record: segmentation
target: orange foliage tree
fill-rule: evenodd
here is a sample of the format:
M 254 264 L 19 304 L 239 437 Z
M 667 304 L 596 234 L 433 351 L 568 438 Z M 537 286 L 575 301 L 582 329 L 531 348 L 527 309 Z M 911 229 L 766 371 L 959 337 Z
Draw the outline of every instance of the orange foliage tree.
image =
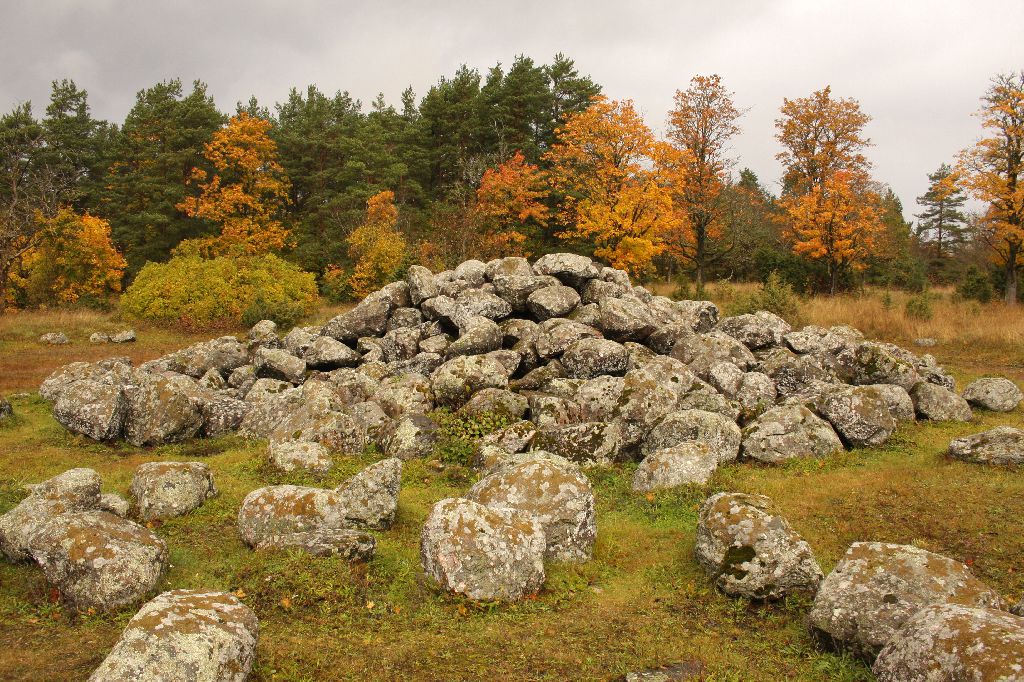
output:
M 399 213 L 394 203 L 395 196 L 392 191 L 381 191 L 367 200 L 367 219 L 348 236 L 349 255 L 355 263 L 355 269 L 348 281 L 352 295 L 361 299 L 388 282 L 403 263 L 407 248 L 405 237 L 395 229 Z
M 656 139 L 629 100 L 615 101 L 596 96 L 588 110 L 570 116 L 558 131 L 558 140 L 544 156 L 551 165 L 549 175 L 552 185 L 562 196 L 559 218 L 565 227 L 557 236 L 564 239 L 586 240 L 595 246 L 594 254 L 616 267 L 640 276 L 649 270 L 653 258 L 665 250 L 667 237 L 680 227 L 681 219 L 673 209 L 672 187 L 683 180 L 685 165 L 678 150 Z
M 871 190 L 870 165 L 863 152 L 871 143 L 863 134 L 863 128 L 871 118 L 862 112 L 856 99 L 832 99 L 830 87 L 826 87 L 807 98 L 785 99 L 781 111 L 782 117 L 776 120 L 777 138 L 784 148 L 776 157 L 785 165 L 784 190 L 779 202 L 795 253 L 823 263 L 826 269 L 830 293 L 835 293 L 841 275 L 852 270 L 863 269 L 872 244 L 884 230 L 878 194 Z
M 725 89 L 718 75 L 693 77 L 687 90 L 676 90 L 675 105 L 668 118 L 668 140 L 679 150 L 685 153 L 685 182 L 677 186 L 674 198 L 676 206 L 683 216 L 681 235 L 670 243 L 669 250 L 672 255 L 690 262 L 693 267 L 698 288 L 703 288 L 705 268 L 721 254 L 713 251 L 714 242 L 721 238 L 723 229 L 723 195 L 732 161 L 726 155 L 729 142 L 740 130 L 736 123 L 741 114 L 732 101 L 732 94 Z
M 1024 70 L 1018 74 L 997 76 L 983 98 L 983 106 L 979 114 L 987 135 L 978 140 L 974 146 L 960 154 L 959 165 L 963 172 L 965 185 L 978 200 L 988 203 L 982 224 L 981 235 L 993 249 L 997 263 L 1004 269 L 1005 277 L 1004 299 L 1009 306 L 1017 303 L 1018 273 L 1024 265 Z
M 524 247 L 529 232 L 547 225 L 550 211 L 544 202 L 549 194 L 545 176 L 536 165 L 528 163 L 521 151 L 517 151 L 511 158 L 498 166 L 485 171 L 476 193 L 476 211 L 484 220 L 486 226 L 482 245 L 482 258 L 512 255 L 529 256 Z
M 217 172 L 211 177 L 202 169 L 194 168 L 187 182 L 199 186 L 200 196 L 187 198 L 176 207 L 190 217 L 203 219 L 220 226 L 220 235 L 202 241 L 200 249 L 209 255 L 256 254 L 280 251 L 288 244 L 289 232 L 279 220 L 280 212 L 288 202 L 289 181 L 279 161 L 276 144 L 269 136 L 270 122 L 243 112 L 231 118 L 226 126 L 214 133 L 211 141 L 205 145 L 204 155 Z
M 120 291 L 126 261 L 112 244 L 110 225 L 103 219 L 86 214 L 79 215 L 69 208 L 63 208 L 52 218 L 45 221 L 39 243 L 24 254 L 14 284 L 27 303 L 34 305 L 53 303 L 63 304 L 81 301 L 99 302 Z

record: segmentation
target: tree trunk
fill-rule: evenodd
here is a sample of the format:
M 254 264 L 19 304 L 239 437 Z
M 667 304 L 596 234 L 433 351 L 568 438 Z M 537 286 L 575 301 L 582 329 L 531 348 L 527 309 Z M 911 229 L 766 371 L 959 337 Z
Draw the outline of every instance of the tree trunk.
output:
M 830 287 L 829 292 L 830 296 L 834 296 L 836 292 L 838 279 L 838 268 L 835 264 L 831 263 L 829 265 L 829 271 Z
M 1014 244 L 1010 244 L 1007 257 L 1004 297 L 1005 304 L 1013 306 L 1017 304 L 1017 257 L 1021 246 Z

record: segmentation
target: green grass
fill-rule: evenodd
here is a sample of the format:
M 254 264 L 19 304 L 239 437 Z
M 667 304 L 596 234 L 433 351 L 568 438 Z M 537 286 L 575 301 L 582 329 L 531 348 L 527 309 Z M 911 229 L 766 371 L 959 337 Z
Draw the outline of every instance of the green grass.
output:
M 593 560 L 583 565 L 549 565 L 547 582 L 536 598 L 511 605 L 474 602 L 439 592 L 425 579 L 419 564 L 419 531 L 434 501 L 466 492 L 476 474 L 458 464 L 440 468 L 424 460 L 406 464 L 395 527 L 378 535 L 378 555 L 366 565 L 294 554 L 255 553 L 242 545 L 234 519 L 243 497 L 254 488 L 281 482 L 333 486 L 372 461 L 373 455 L 336 458 L 336 469 L 325 476 L 279 473 L 265 464 L 265 445 L 229 437 L 151 449 L 100 445 L 69 434 L 51 418 L 48 404 L 32 393 L 12 398 L 18 419 L 0 430 L 0 514 L 24 497 L 21 486 L 81 465 L 101 472 L 104 490 L 126 494 L 134 469 L 142 462 L 160 459 L 204 461 L 210 465 L 221 494 L 191 514 L 154 526 L 170 547 L 170 567 L 160 587 L 219 589 L 235 592 L 259 615 L 261 632 L 254 680 L 475 680 L 611 680 L 637 669 L 688 661 L 702 663 L 707 680 L 870 680 L 864 664 L 815 649 L 803 623 L 809 604 L 801 599 L 766 605 L 727 598 L 714 589 L 692 558 L 696 513 L 705 496 L 722 489 L 768 494 L 815 550 L 826 573 L 854 540 L 879 540 L 914 544 L 969 563 L 980 577 L 1011 600 L 1024 593 L 1024 531 L 1024 471 L 989 468 L 945 460 L 943 452 L 950 438 L 998 424 L 1021 425 L 1022 411 L 1006 415 L 978 413 L 975 424 L 908 425 L 886 447 L 845 453 L 821 462 L 801 462 L 774 468 L 739 463 L 720 468 L 707 486 L 685 488 L 647 497 L 630 492 L 633 465 L 588 471 L 596 490 L 599 532 Z M 112 614 L 73 616 L 62 611 L 37 567 L 0 562 L 0 680 L 84 679 L 107 653 L 135 609 Z

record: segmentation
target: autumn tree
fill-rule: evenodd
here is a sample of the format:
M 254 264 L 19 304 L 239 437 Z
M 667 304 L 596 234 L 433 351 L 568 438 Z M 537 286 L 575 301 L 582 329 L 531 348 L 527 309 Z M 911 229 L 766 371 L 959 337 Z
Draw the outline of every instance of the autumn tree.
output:
M 528 163 L 522 153 L 517 151 L 512 157 L 500 165 L 485 172 L 476 193 L 476 210 L 484 219 L 486 226 L 484 250 L 480 257 L 495 257 L 507 255 L 529 255 L 524 249 L 530 234 L 547 225 L 549 217 L 549 207 L 544 203 L 549 193 L 544 175 L 536 165 Z
M 963 243 L 966 229 L 966 217 L 961 210 L 967 199 L 958 175 L 949 165 L 944 163 L 933 173 L 928 174 L 929 185 L 927 191 L 917 199 L 917 203 L 925 209 L 921 213 L 915 215 L 919 219 L 914 233 L 919 240 L 933 249 L 932 254 L 933 261 L 940 266 L 954 248 Z
M 987 205 L 980 234 L 990 246 L 997 262 L 1004 272 L 1004 301 L 1011 306 L 1017 303 L 1018 273 L 1024 264 L 1024 70 L 1019 73 L 997 76 L 982 99 L 983 105 L 979 114 L 985 134 L 975 145 L 960 155 L 959 165 L 965 175 L 965 185 L 974 196 Z
M 366 220 L 348 236 L 349 255 L 355 264 L 355 269 L 348 281 L 352 296 L 360 300 L 391 280 L 403 262 L 406 254 L 406 240 L 395 228 L 399 214 L 394 203 L 394 192 L 383 191 L 368 199 Z
M 692 263 L 698 290 L 702 290 L 707 266 L 722 256 L 722 248 L 717 248 L 723 232 L 723 191 L 727 183 L 732 160 L 726 156 L 730 141 L 740 130 L 736 123 L 741 114 L 732 102 L 732 94 L 724 88 L 718 75 L 694 77 L 685 91 L 676 90 L 675 107 L 668 116 L 668 139 L 679 150 L 685 152 L 685 183 L 677 186 L 674 196 L 675 204 L 684 217 L 680 224 L 685 227 L 680 239 L 673 240 L 669 248 L 673 255 Z
M 865 268 L 865 261 L 876 238 L 883 230 L 878 194 L 870 188 L 870 164 L 863 153 L 871 141 L 863 135 L 863 128 L 871 119 L 854 99 L 832 97 L 830 86 L 805 98 L 785 99 L 776 123 L 776 137 L 784 149 L 775 157 L 785 165 L 782 196 L 779 201 L 795 253 L 825 266 L 828 291 L 834 294 L 843 275 Z
M 268 134 L 271 123 L 243 112 L 231 118 L 225 127 L 217 131 L 205 146 L 204 156 L 214 169 L 212 174 L 200 168 L 194 168 L 188 182 L 201 190 L 200 196 L 183 200 L 177 207 L 191 218 L 199 218 L 220 226 L 220 235 L 204 241 L 203 247 L 211 255 L 242 254 L 252 255 L 281 251 L 288 243 L 289 231 L 281 222 L 279 216 L 288 198 L 289 181 L 277 159 L 277 147 Z
M 655 138 L 629 100 L 616 101 L 597 96 L 587 110 L 569 117 L 558 133 L 558 141 L 544 157 L 551 165 L 550 176 L 552 185 L 562 196 L 559 218 L 564 228 L 557 236 L 566 239 L 586 241 L 594 246 L 594 255 L 635 275 L 642 275 L 650 269 L 652 259 L 666 249 L 666 237 L 679 227 L 680 220 L 673 209 L 672 187 L 681 181 L 686 165 L 679 151 Z

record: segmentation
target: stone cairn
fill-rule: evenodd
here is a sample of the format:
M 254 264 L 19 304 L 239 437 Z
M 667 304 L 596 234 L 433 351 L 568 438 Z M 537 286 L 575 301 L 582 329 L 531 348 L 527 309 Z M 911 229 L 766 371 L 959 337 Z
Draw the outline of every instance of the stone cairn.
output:
M 515 600 L 537 592 L 545 580 L 545 561 L 588 561 L 598 530 L 586 467 L 638 460 L 632 488 L 640 494 L 708 480 L 719 465 L 739 459 L 773 466 L 795 458 L 824 458 L 843 449 L 884 444 L 900 422 L 918 419 L 968 421 L 973 408 L 1013 411 L 1022 393 L 1007 379 L 982 378 L 957 395 L 954 380 L 933 359 L 887 343 L 871 341 L 849 326 L 794 328 L 767 311 L 722 318 L 710 301 L 675 301 L 631 284 L 628 274 L 574 254 L 549 254 L 532 263 L 517 257 L 464 263 L 440 274 L 419 266 L 322 326 L 294 328 L 282 337 L 268 320 L 253 326 L 244 342 L 231 335 L 196 344 L 134 368 L 127 358 L 67 365 L 53 373 L 39 388 L 62 426 L 92 439 L 148 446 L 231 432 L 269 441 L 268 460 L 279 469 L 330 470 L 333 452 L 359 453 L 374 443 L 386 457 L 333 490 L 275 485 L 248 494 L 237 517 L 242 540 L 255 549 L 298 548 L 316 555 L 369 559 L 376 544 L 369 530 L 385 530 L 395 519 L 403 460 L 431 455 L 439 434 L 433 410 L 504 414 L 514 423 L 482 439 L 473 458 L 484 475 L 463 497 L 443 499 L 431 509 L 420 538 L 423 570 L 442 588 L 480 600 Z M 803 593 L 814 598 L 809 627 L 822 644 L 872 660 L 881 680 L 945 679 L 921 673 L 941 655 L 944 665 L 1002 665 L 1008 647 L 1019 654 L 1024 622 L 1002 611 L 1002 600 L 955 561 L 913 547 L 856 542 L 832 573 L 824 577 L 811 549 L 766 497 L 722 492 L 705 501 L 698 519 L 696 559 L 723 593 L 762 601 Z M 64 495 L 36 492 L 0 520 L 0 547 L 11 559 L 35 558 L 71 602 L 98 603 L 62 563 L 59 537 L 91 525 L 137 545 L 125 567 L 152 566 L 150 571 L 133 570 L 140 589 L 101 603 L 125 604 L 154 587 L 166 561 L 166 547 L 152 532 L 98 509 L 98 477 L 88 477 L 88 491 Z M 142 645 L 158 660 L 192 644 L 154 636 L 143 613 L 231 613 L 230 643 L 250 665 L 256 620 L 228 595 L 177 591 L 159 595 L 135 617 L 101 670 L 134 675 L 119 651 Z M 186 513 L 217 492 L 207 469 L 141 466 L 131 490 L 141 518 Z M 1024 432 L 1002 427 L 951 443 L 950 457 L 995 465 L 1021 463 Z M 956 637 L 988 636 L 986 652 L 944 656 L 946 641 Z M 180 479 L 181 496 L 160 496 L 159 477 Z

